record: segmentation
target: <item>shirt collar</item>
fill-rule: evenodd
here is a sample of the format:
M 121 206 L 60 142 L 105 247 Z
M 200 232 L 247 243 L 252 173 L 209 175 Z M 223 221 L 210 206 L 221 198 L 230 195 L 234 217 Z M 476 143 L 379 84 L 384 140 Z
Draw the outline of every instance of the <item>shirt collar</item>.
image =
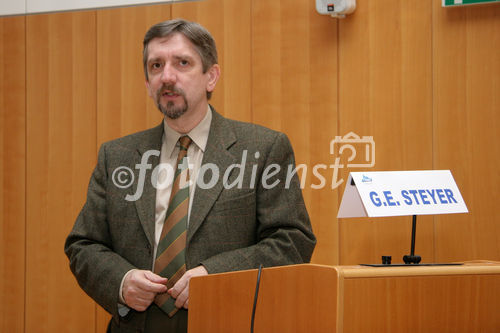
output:
M 210 106 L 207 106 L 208 109 L 204 118 L 187 134 L 201 151 L 204 153 L 208 139 L 212 117 L 212 112 Z M 167 122 L 164 119 L 164 130 L 163 143 L 165 146 L 165 150 L 166 156 L 171 157 L 179 139 L 183 135 L 177 132 L 168 126 Z

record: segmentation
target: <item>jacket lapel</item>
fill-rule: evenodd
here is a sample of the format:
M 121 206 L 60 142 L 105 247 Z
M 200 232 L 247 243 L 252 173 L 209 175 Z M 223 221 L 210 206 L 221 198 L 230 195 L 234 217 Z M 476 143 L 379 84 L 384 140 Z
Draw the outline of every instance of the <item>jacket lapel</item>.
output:
M 194 195 L 189 223 L 187 238 L 187 245 L 200 226 L 217 199 L 223 188 L 223 175 L 226 169 L 232 164 L 237 163 L 237 158 L 232 155 L 228 150 L 236 141 L 236 136 L 228 121 L 212 109 L 213 113 L 212 121 L 206 147 L 201 167 L 210 163 L 216 165 L 219 171 L 218 179 L 215 185 L 207 189 L 203 189 L 197 186 Z M 208 179 L 212 176 L 211 171 L 206 171 L 205 175 Z
M 146 174 L 144 179 L 138 179 L 134 184 L 137 188 L 137 184 L 142 183 L 143 185 L 143 191 L 141 196 L 135 202 L 136 209 L 141 223 L 152 249 L 154 244 L 155 224 L 155 219 L 156 191 L 151 182 L 151 177 L 152 171 L 159 165 L 159 153 L 161 149 L 163 130 L 163 121 L 160 125 L 145 133 L 145 137 L 140 137 L 137 150 L 138 156 L 138 163 L 140 163 L 144 154 L 149 151 L 154 150 L 158 152 L 157 154 L 151 155 L 148 158 L 147 162 L 152 165 L 150 169 L 146 170 Z

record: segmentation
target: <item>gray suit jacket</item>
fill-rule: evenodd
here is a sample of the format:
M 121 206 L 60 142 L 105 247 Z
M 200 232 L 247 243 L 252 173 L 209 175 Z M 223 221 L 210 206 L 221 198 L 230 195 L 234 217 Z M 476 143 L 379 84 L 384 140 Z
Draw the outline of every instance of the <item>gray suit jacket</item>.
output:
M 187 269 L 203 264 L 209 273 L 215 273 L 256 268 L 261 264 L 265 267 L 309 262 L 316 242 L 303 200 L 298 178 L 293 172 L 295 165 L 293 151 L 288 139 L 284 134 L 256 125 L 226 119 L 214 111 L 207 144 L 203 158 L 202 166 L 212 163 L 203 175 L 203 184 L 217 181 L 214 186 L 197 187 L 194 195 L 187 237 L 186 258 Z M 142 180 L 136 167 L 145 152 L 152 150 L 160 151 L 163 128 L 162 124 L 154 128 L 105 143 L 100 148 L 97 165 L 91 177 L 86 201 L 65 244 L 65 251 L 70 261 L 70 267 L 84 291 L 119 321 L 117 310 L 119 287 L 124 274 L 132 268 L 151 269 L 153 258 L 156 189 L 151 185 L 151 172 L 159 163 L 159 156 L 151 156 L 148 160 L 151 166 Z M 134 184 L 128 188 L 118 188 L 112 178 L 114 170 L 125 166 L 134 171 Z M 126 201 L 124 196 L 135 194 L 141 181 L 144 185 L 142 196 L 136 201 Z M 224 175 L 228 169 L 229 178 L 224 186 Z M 135 326 L 143 326 L 144 316 Z M 229 188 L 232 183 L 243 185 Z M 215 165 L 220 172 L 216 178 Z M 269 175 L 263 183 L 262 175 Z

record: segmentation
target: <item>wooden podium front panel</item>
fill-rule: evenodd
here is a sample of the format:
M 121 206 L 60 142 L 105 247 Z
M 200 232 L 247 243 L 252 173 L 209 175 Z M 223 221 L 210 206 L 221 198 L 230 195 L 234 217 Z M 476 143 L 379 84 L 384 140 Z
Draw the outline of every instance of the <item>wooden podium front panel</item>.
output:
M 403 268 L 392 272 L 386 268 L 368 269 L 365 277 L 360 276 L 364 268 L 360 268 L 355 277 L 346 276 L 343 281 L 343 320 L 341 332 L 420 332 L 424 333 L 435 332 L 468 332 L 500 332 L 500 277 L 499 266 L 495 266 L 496 273 L 492 270 L 489 274 L 482 266 L 475 274 L 467 267 L 439 267 L 427 268 L 423 267 Z
M 190 293 L 188 317 L 188 332 L 241 332 L 245 331 L 249 332 L 249 328 L 254 290 L 257 277 L 257 270 L 252 271 L 229 273 L 225 273 L 223 279 L 219 274 L 206 276 L 200 279 L 194 278 L 190 281 Z M 231 295 L 228 300 L 226 295 Z
M 317 333 L 335 332 L 337 320 L 337 297 L 338 281 L 336 268 L 316 265 L 297 265 L 293 266 L 267 268 L 262 271 L 259 294 L 255 319 L 255 332 L 263 333 L 288 332 L 300 332 Z M 188 332 L 195 333 L 250 332 L 252 309 L 254 295 L 257 278 L 257 270 L 210 275 L 200 278 L 193 278 L 190 283 L 190 295 L 188 325 Z
M 393 333 L 407 332 L 436 333 L 450 332 L 457 333 L 500 333 L 500 263 L 481 262 L 454 266 L 381 267 L 375 268 L 356 266 L 338 266 L 302 265 L 266 268 L 262 272 L 255 322 L 255 332 L 264 333 L 316 332 L 321 333 L 364 333 L 368 332 Z M 190 294 L 188 332 L 193 333 L 230 333 L 249 332 L 254 294 L 258 270 L 245 271 L 211 275 L 192 279 L 190 283 Z

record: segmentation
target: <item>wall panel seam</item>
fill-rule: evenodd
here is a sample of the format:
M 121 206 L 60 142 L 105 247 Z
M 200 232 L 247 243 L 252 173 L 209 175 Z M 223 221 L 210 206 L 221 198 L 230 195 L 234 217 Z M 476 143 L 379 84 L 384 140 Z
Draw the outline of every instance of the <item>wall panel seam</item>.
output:
M 431 16 L 430 20 L 431 28 L 431 50 L 430 54 L 431 78 L 431 116 L 432 114 L 431 123 L 432 161 L 432 170 L 436 169 L 435 160 L 436 152 L 436 148 L 435 121 L 436 115 L 434 95 L 435 87 L 435 69 L 434 65 L 435 43 L 435 25 L 434 27 L 435 10 L 431 0 L 430 2 L 431 10 Z M 435 263 L 437 261 L 436 244 L 436 219 L 434 215 L 432 217 L 433 234 L 432 237 L 432 245 L 433 259 Z
M 337 101 L 336 100 L 337 108 L 337 118 L 336 131 L 337 131 L 336 135 L 340 134 L 340 26 L 339 21 L 337 18 L 336 23 L 337 32 L 336 30 L 336 46 L 337 44 L 336 53 L 336 77 L 337 85 L 336 89 L 337 91 L 336 95 Z M 336 237 L 337 243 L 337 252 L 336 261 L 337 265 L 340 265 L 341 255 L 341 228 L 340 223 L 338 218 L 336 218 L 336 227 L 337 233 Z M 337 210 L 342 198 L 341 192 L 339 187 L 337 193 Z
M 98 100 L 99 96 L 98 92 L 99 88 L 98 80 L 99 76 L 98 69 L 98 62 L 99 60 L 98 55 L 99 49 L 98 51 L 99 46 L 98 35 L 99 31 L 98 30 L 98 11 L 94 9 L 95 43 L 95 53 L 94 51 L 95 59 L 95 99 L 94 103 L 95 103 L 94 109 L 95 115 L 95 144 L 94 159 L 97 155 L 98 147 L 99 143 L 98 138 L 99 140 L 98 134 L 99 130 L 98 123 L 99 120 L 98 115 Z M 98 317 L 99 305 L 94 300 L 94 332 L 98 333 Z
M 28 47 L 27 43 L 28 37 L 28 30 L 27 17 L 25 14 L 23 18 L 24 24 L 24 141 L 25 139 L 24 146 L 24 264 L 23 262 L 24 269 L 23 280 L 24 278 L 23 313 L 23 333 L 26 329 L 26 322 L 27 286 L 27 280 L 26 276 L 27 268 L 27 206 L 26 202 L 28 185 L 27 179 L 28 159 L 28 114 L 27 110 L 28 108 L 28 81 L 27 58 Z
M 254 1 L 256 0 L 252 0 L 250 3 L 250 10 L 249 14 L 250 18 L 250 35 L 249 39 L 250 45 L 250 65 L 249 72 L 250 78 L 249 76 L 250 83 L 249 81 L 250 93 L 249 91 L 250 97 L 249 95 L 250 103 L 250 120 L 253 124 L 255 122 L 254 115 L 254 111 L 253 102 L 254 100 L 253 95 L 253 88 L 252 90 L 253 84 L 253 59 L 254 51 L 253 53 L 254 47 L 254 39 L 253 32 L 254 24 L 253 26 Z

